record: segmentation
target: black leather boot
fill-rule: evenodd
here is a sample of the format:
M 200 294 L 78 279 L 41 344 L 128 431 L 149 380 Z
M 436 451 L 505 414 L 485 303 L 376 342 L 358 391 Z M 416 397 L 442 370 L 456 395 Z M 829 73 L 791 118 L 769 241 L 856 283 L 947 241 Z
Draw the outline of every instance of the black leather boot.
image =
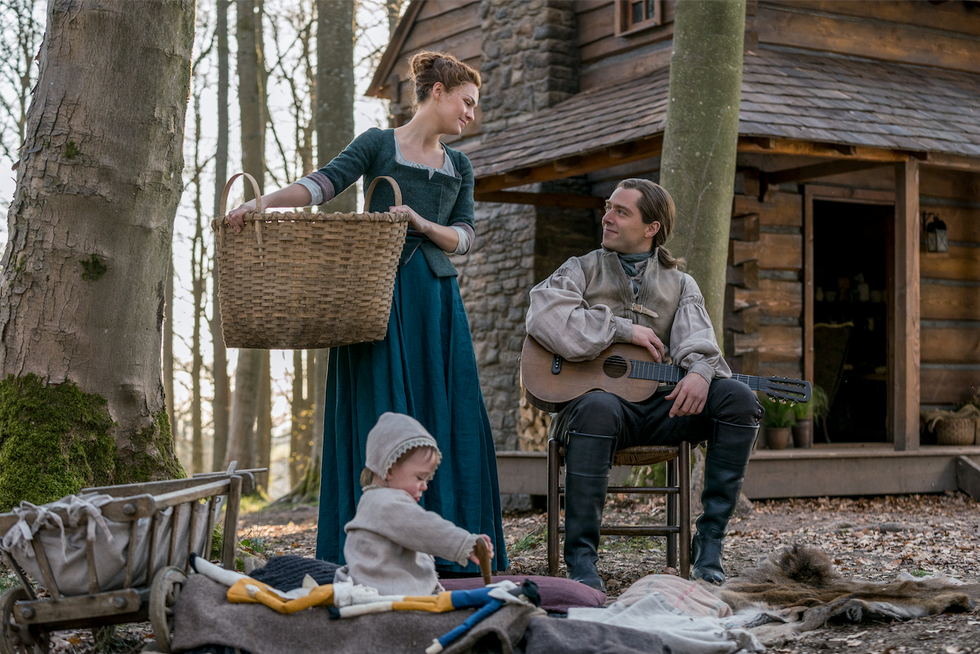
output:
M 714 420 L 714 433 L 708 443 L 705 465 L 704 488 L 701 496 L 703 512 L 697 521 L 697 531 L 692 541 L 692 566 L 691 577 L 716 584 L 722 583 L 725 579 L 721 558 L 728 522 L 733 514 L 739 498 L 746 469 L 759 430 L 758 426 L 737 425 Z
M 609 472 L 616 445 L 616 437 L 568 432 L 565 460 L 565 535 L 564 554 L 568 577 L 604 592 L 605 588 L 596 568 L 598 557 L 597 550 L 603 508 L 605 500 Z

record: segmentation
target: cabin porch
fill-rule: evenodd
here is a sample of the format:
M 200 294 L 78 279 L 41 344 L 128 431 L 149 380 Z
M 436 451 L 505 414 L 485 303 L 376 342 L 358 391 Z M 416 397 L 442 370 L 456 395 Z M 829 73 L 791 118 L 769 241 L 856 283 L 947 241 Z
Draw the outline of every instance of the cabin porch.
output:
M 949 446 L 923 445 L 917 450 L 895 451 L 893 443 L 815 443 L 811 449 L 757 450 L 750 460 L 743 488 L 745 495 L 751 500 L 776 498 L 936 493 L 951 490 L 961 490 L 980 498 L 980 446 Z M 546 496 L 547 457 L 545 452 L 498 452 L 497 457 L 500 492 Z M 626 468 L 613 472 L 624 476 Z

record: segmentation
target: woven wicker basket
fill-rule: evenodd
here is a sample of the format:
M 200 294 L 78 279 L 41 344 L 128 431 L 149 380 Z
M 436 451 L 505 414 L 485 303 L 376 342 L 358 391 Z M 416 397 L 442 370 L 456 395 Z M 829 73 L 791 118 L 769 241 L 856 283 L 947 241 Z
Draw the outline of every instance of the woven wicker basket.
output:
M 970 445 L 974 443 L 977 423 L 976 419 L 945 419 L 938 422 L 936 426 L 936 431 L 937 443 L 941 445 Z
M 225 206 L 231 184 L 243 174 L 252 184 L 256 199 L 261 197 L 254 179 L 244 172 L 229 178 L 220 201 L 220 217 L 211 222 L 216 234 L 216 259 L 223 338 L 227 347 L 263 349 L 314 349 L 381 340 L 386 334 L 396 273 L 410 218 L 406 212 L 345 213 L 263 212 L 259 199 L 256 212 L 244 214 L 246 228 L 237 234 L 226 222 Z M 396 204 L 402 203 L 400 190 L 394 178 L 378 176 L 366 191 L 365 206 L 369 206 L 374 186 L 383 178 L 393 186 Z

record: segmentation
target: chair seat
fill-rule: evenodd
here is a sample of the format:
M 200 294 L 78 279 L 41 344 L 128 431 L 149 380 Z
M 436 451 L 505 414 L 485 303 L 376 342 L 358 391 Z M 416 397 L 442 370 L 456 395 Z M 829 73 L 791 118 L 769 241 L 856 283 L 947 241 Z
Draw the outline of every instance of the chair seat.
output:
M 613 465 L 622 466 L 651 465 L 671 460 L 678 456 L 679 452 L 679 448 L 675 446 L 637 446 L 618 450 L 615 455 Z

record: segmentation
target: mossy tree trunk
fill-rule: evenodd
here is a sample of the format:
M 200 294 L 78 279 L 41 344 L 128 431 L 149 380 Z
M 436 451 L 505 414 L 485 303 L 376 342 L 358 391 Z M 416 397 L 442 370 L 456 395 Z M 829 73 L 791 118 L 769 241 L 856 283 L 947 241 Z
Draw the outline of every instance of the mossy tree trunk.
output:
M 687 270 L 699 284 L 719 342 L 723 342 L 722 336 L 727 255 L 736 159 L 746 0 L 677 0 L 669 83 L 669 94 L 660 177 L 661 184 L 673 197 L 677 211 L 676 229 L 669 246 L 673 254 L 687 259 Z
M 73 492 L 88 483 L 115 483 L 183 476 L 174 454 L 161 377 L 161 346 L 165 294 L 175 213 L 182 190 L 182 141 L 190 82 L 195 2 L 174 0 L 81 0 L 70 3 L 49 3 L 45 39 L 38 55 L 40 76 L 30 110 L 9 220 L 10 229 L 0 282 L 0 372 L 5 380 L 0 413 L 19 407 L 21 432 L 0 431 L 0 502 L 53 499 L 57 497 L 4 495 L 4 490 L 26 475 L 31 488 L 41 488 L 48 474 L 70 479 L 66 486 L 50 487 L 47 493 Z M 114 443 L 112 469 L 76 461 L 81 472 L 64 477 L 71 458 L 44 458 L 42 443 L 24 443 L 31 439 L 62 439 L 62 452 L 75 452 L 78 440 Z M 53 400 L 72 388 L 92 410 L 108 419 L 100 436 L 99 420 Z

